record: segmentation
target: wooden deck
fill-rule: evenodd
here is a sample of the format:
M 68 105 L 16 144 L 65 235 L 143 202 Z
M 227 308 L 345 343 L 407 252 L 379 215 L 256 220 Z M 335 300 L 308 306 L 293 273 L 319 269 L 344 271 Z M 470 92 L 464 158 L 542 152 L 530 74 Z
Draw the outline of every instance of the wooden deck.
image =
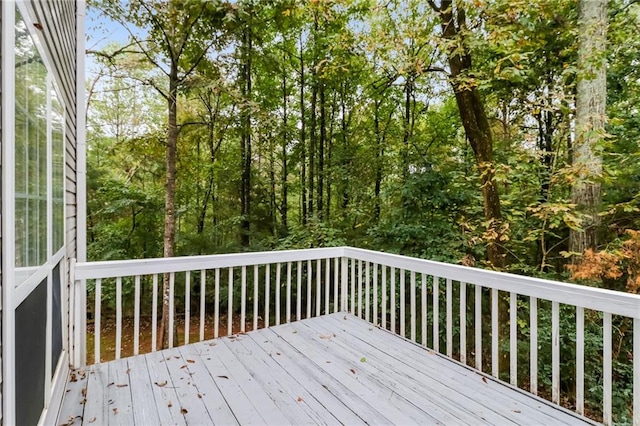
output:
M 309 319 L 235 336 L 218 339 L 92 366 L 72 373 L 61 409 L 58 424 L 92 425 L 223 424 L 421 424 L 470 425 L 489 424 L 590 424 L 584 418 L 483 375 L 348 314 L 341 313 Z

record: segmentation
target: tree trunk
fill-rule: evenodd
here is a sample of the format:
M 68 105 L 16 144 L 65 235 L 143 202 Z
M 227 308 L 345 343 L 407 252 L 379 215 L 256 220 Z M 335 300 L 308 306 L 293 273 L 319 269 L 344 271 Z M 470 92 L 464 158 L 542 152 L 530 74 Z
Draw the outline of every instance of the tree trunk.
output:
M 281 220 L 284 231 L 286 232 L 288 228 L 288 173 L 287 156 L 288 158 L 287 150 L 289 134 L 288 131 L 288 107 L 287 84 L 287 79 L 286 70 L 283 70 L 282 86 L 283 94 L 283 129 L 282 152 L 282 172 L 281 191 L 282 191 L 280 212 L 281 214 Z
M 252 154 L 251 137 L 251 100 L 252 92 L 251 59 L 252 41 L 249 27 L 247 23 L 243 31 L 242 38 L 242 73 L 241 71 L 242 96 L 244 103 L 241 114 L 241 152 L 242 166 L 241 189 L 241 212 L 240 235 L 240 242 L 242 247 L 248 248 L 250 244 L 250 216 L 251 210 L 250 206 L 251 178 L 251 158 Z
M 165 210 L 164 223 L 163 257 L 174 257 L 176 220 L 175 213 L 176 168 L 178 130 L 177 123 L 177 99 L 178 77 L 178 66 L 176 61 L 172 60 L 169 81 L 168 112 L 168 120 L 166 154 Z M 169 287 L 169 275 L 165 274 L 163 278 L 163 290 L 162 294 L 163 300 L 162 311 L 162 315 L 160 327 L 160 347 L 164 348 L 168 347 L 169 339 L 169 332 L 168 328 L 169 318 L 170 291 Z
M 606 67 L 605 60 L 607 13 L 607 0 L 580 0 L 578 5 L 579 9 L 579 36 L 578 59 L 579 75 L 576 94 L 576 124 L 575 128 L 576 140 L 574 148 L 573 166 L 577 174 L 571 193 L 572 200 L 581 216 L 581 229 L 570 231 L 570 252 L 582 253 L 587 249 L 597 249 L 597 228 L 600 222 L 598 214 L 601 202 L 601 185 L 599 180 L 602 174 L 602 158 L 597 149 L 599 142 L 603 139 L 606 116 Z
M 306 146 L 305 107 L 305 72 L 303 52 L 302 35 L 300 41 L 300 101 L 300 126 L 301 162 L 301 200 L 302 208 L 301 221 L 302 225 L 306 225 L 308 214 L 307 216 L 306 175 Z
M 324 211 L 324 189 L 325 177 L 324 162 L 326 138 L 326 108 L 325 85 L 324 78 L 319 84 L 320 112 L 320 119 L 319 126 L 320 136 L 318 150 L 319 148 L 318 159 L 318 186 L 317 205 L 318 217 L 322 219 Z
M 308 206 L 308 213 L 311 218 L 314 214 L 315 181 L 315 155 L 317 147 L 317 135 L 316 131 L 317 125 L 317 116 L 316 112 L 318 88 L 316 73 L 312 67 L 312 92 L 310 110 L 310 136 L 309 159 L 309 183 Z
M 447 52 L 450 69 L 450 79 L 465 132 L 473 151 L 479 171 L 483 199 L 484 217 L 487 224 L 487 260 L 495 267 L 502 267 L 505 263 L 505 250 L 502 244 L 504 235 L 503 228 L 499 192 L 494 178 L 495 174 L 495 166 L 493 156 L 493 142 L 491 128 L 485 111 L 484 104 L 477 86 L 470 82 L 472 67 L 472 59 L 464 37 L 467 30 L 465 10 L 461 7 L 453 8 L 453 0 L 442 0 L 440 7 L 436 9 L 440 16 L 443 38 L 457 41 L 450 44 Z

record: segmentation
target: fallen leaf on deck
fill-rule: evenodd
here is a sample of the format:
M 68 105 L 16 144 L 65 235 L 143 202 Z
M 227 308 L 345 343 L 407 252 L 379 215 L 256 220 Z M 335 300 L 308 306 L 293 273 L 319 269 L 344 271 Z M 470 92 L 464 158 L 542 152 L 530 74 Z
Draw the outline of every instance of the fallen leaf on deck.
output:
M 354 374 L 356 374 L 356 370 L 354 369 L 350 369 L 350 371 Z
M 129 384 L 117 384 L 116 387 L 120 388 L 125 387 L 129 386 L 127 385 Z
M 228 376 L 221 375 L 216 377 L 224 379 L 229 379 Z
M 160 387 L 163 387 L 167 385 L 167 381 L 165 380 L 166 381 L 159 382 L 155 382 L 156 385 Z
M 89 423 L 94 423 L 96 421 L 96 417 L 91 418 L 88 422 Z
M 172 407 L 173 405 L 171 401 L 169 401 L 167 405 L 169 406 L 167 407 Z
M 195 363 L 195 360 L 189 359 L 187 359 L 187 363 Z
M 216 346 L 216 343 L 214 342 L 212 343 L 210 343 L 209 346 Z
M 126 371 L 127 376 L 130 372 L 132 370 L 130 369 L 132 368 L 128 368 Z
M 486 377 L 482 377 L 482 381 L 485 383 L 487 383 L 487 381 Z
M 183 414 L 183 415 L 188 413 L 188 410 L 184 408 L 181 408 L 181 414 Z
M 182 369 L 183 369 L 187 367 L 186 363 L 185 365 L 183 365 L 179 368 Z
M 175 359 L 180 359 L 180 356 L 174 356 Z
M 303 398 L 299 397 L 297 398 L 297 402 L 303 402 Z
M 108 384 L 107 387 L 111 386 L 115 384 L 115 382 L 112 382 Z
M 197 395 L 199 399 L 202 399 L 202 394 L 198 393 Z
M 87 389 L 86 387 L 82 389 L 81 393 L 83 397 L 86 397 L 87 393 Z
M 281 353 L 280 352 L 276 352 L 276 355 L 281 355 Z
M 345 320 L 347 320 L 347 316 L 345 314 L 344 319 Z
M 297 334 L 297 331 L 293 331 L 292 334 Z M 266 343 L 266 342 L 265 341 L 265 343 Z
M 70 380 L 70 382 L 75 382 L 77 381 L 77 377 L 75 373 L 71 373 Z
M 326 361 L 326 363 L 331 363 L 331 361 Z
M 332 339 L 330 338 L 335 336 L 330 335 L 323 335 L 325 334 L 321 335 L 320 336 L 321 339 L 326 339 L 324 340 Z
M 118 409 L 119 408 L 115 407 L 113 409 L 114 414 L 118 414 Z
M 366 358 L 364 357 L 363 356 L 360 360 L 361 363 L 365 363 L 366 362 Z
M 521 411 L 519 410 L 511 410 L 515 413 L 521 413 Z

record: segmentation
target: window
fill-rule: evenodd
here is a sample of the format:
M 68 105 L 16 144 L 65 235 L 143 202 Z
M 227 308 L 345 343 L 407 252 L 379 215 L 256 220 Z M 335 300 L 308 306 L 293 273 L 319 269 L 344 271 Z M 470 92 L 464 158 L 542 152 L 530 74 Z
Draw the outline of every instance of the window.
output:
M 35 40 L 30 33 L 27 25 L 20 12 L 16 9 L 15 84 L 15 250 L 16 285 L 21 284 L 58 251 L 64 244 L 64 107 L 53 83 L 53 79 L 40 54 Z

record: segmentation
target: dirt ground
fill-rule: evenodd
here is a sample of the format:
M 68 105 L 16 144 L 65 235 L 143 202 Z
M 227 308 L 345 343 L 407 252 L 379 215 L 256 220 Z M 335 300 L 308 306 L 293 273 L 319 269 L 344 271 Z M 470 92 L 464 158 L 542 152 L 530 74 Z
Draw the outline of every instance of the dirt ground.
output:
M 115 318 L 109 317 L 101 319 L 100 341 L 101 351 L 100 361 L 103 362 L 115 359 L 116 325 Z M 133 355 L 134 345 L 134 319 L 130 317 L 123 318 L 122 335 L 121 358 Z M 152 344 L 152 322 L 150 317 L 140 318 L 139 347 L 139 353 L 142 354 L 151 352 Z M 95 333 L 94 323 L 87 323 L 87 362 L 94 363 Z M 174 333 L 174 346 L 185 344 L 185 323 L 184 318 L 175 318 L 176 333 Z M 189 342 L 194 343 L 200 341 L 200 316 L 190 318 L 189 335 Z M 214 339 L 214 316 L 206 316 L 204 335 L 205 340 Z M 227 315 L 221 315 L 219 322 L 219 337 L 227 336 Z M 241 333 L 240 315 L 234 315 L 232 319 L 233 327 L 233 334 Z M 245 323 L 245 331 L 253 330 L 253 321 L 249 318 Z M 263 327 L 263 320 L 259 318 L 259 327 Z M 158 321 L 158 335 L 159 333 L 159 319 Z

